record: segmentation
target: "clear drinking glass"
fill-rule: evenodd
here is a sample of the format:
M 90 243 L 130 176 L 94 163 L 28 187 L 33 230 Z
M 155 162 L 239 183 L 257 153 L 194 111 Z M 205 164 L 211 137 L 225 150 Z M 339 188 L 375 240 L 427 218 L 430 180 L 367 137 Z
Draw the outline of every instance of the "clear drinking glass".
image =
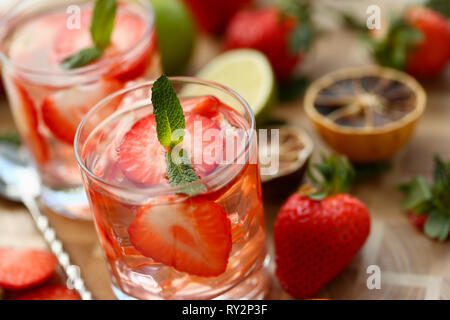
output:
M 254 117 L 248 104 L 235 92 L 218 84 L 188 77 L 171 78 L 186 116 L 186 133 L 183 143 L 188 139 L 191 143 L 202 142 L 200 148 L 187 148 L 204 156 L 208 153 L 205 146 L 205 131 L 200 131 L 187 138 L 193 119 L 197 119 L 204 126 L 217 128 L 219 133 L 216 137 L 229 139 L 217 149 L 219 153 L 212 153 L 215 160 L 222 159 L 214 164 L 191 160 L 200 180 L 207 187 L 204 192 L 193 197 L 179 192 L 183 187 L 173 188 L 169 186 L 164 170 L 157 183 L 153 183 L 158 171 L 164 164 L 156 138 L 154 123 L 151 95 L 152 81 L 124 89 L 102 100 L 85 117 L 78 128 L 74 148 L 92 210 L 97 231 L 111 273 L 113 289 L 118 299 L 263 299 L 268 286 L 265 227 L 260 178 L 257 160 L 257 146 Z M 235 147 L 228 149 L 230 141 L 236 142 Z M 220 153 L 226 149 L 227 155 Z
M 107 48 L 102 58 L 86 66 L 70 70 L 66 70 L 61 67 L 62 60 L 80 50 L 92 45 L 89 29 L 94 1 L 68 0 L 24 0 L 12 8 L 0 19 L 0 57 L 2 61 L 2 75 L 10 105 L 18 131 L 38 170 L 43 184 L 40 200 L 44 207 L 73 218 L 91 219 L 91 216 L 73 151 L 73 141 L 77 127 L 85 113 L 104 97 L 124 87 L 127 82 L 142 77 L 153 79 L 161 73 L 161 69 L 154 27 L 153 11 L 148 0 L 119 0 L 115 26 L 112 37 L 112 45 Z

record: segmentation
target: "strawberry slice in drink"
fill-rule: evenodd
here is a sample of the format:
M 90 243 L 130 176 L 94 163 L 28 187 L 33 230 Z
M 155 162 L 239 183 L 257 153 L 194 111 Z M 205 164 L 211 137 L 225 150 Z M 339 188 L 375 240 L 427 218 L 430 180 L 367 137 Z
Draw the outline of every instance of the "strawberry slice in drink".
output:
M 44 138 L 40 133 L 38 129 L 38 114 L 33 102 L 26 91 L 19 85 L 15 79 L 10 78 L 9 81 L 5 81 L 5 85 L 8 87 L 9 99 L 17 127 L 25 143 L 31 152 L 34 159 L 38 165 L 42 165 L 49 160 L 49 152 L 48 147 Z
M 144 36 L 147 30 L 147 24 L 137 15 L 126 11 L 122 11 L 121 8 L 126 9 L 126 5 L 120 5 L 116 16 L 110 44 L 105 50 L 100 60 L 114 57 L 126 52 L 136 47 Z M 67 58 L 75 54 L 81 50 L 93 46 L 90 32 L 90 28 L 92 13 L 92 9 L 85 9 L 80 16 L 80 28 L 71 29 L 63 27 L 55 38 L 51 54 L 51 59 L 54 63 L 59 65 Z M 109 76 L 116 78 L 121 81 L 127 81 L 143 75 L 150 59 L 149 55 L 156 47 L 156 39 L 154 34 L 143 41 L 149 41 L 147 49 L 138 57 L 130 57 L 116 65 L 112 65 Z
M 151 258 L 155 261 L 172 267 L 179 271 L 202 277 L 213 277 L 222 274 L 226 269 L 232 244 L 231 237 L 231 224 L 224 210 L 214 202 L 199 198 L 192 198 L 184 202 L 168 206 L 154 206 L 141 208 L 136 219 L 130 225 L 128 229 L 130 241 L 137 250 L 145 256 Z
M 218 108 L 220 101 L 216 97 L 212 96 L 203 96 L 201 97 L 190 98 L 180 99 L 180 103 L 185 113 L 186 112 L 190 112 L 199 114 L 209 118 L 215 117 L 218 113 Z
M 126 177 L 138 183 L 146 185 L 157 185 L 163 183 L 166 175 L 165 150 L 158 140 L 156 130 L 156 123 L 154 115 L 149 115 L 135 123 L 131 129 L 124 137 L 118 148 L 118 165 Z
M 167 184 L 166 173 L 166 150 L 161 145 L 158 140 L 156 130 L 156 123 L 154 115 L 150 115 L 138 121 L 124 137 L 118 149 L 118 164 L 125 176 L 137 183 L 147 185 Z M 204 177 L 213 171 L 218 165 L 222 157 L 224 141 L 220 131 L 220 128 L 216 122 L 198 114 L 191 114 L 186 116 L 185 136 L 182 145 L 190 157 L 192 165 L 194 170 L 200 177 Z
M 70 89 L 60 90 L 48 96 L 44 99 L 41 107 L 42 117 L 46 125 L 54 135 L 58 139 L 69 144 L 73 144 L 74 139 L 77 127 L 83 117 L 95 104 L 108 95 L 122 88 L 122 84 L 118 81 L 109 79 L 103 79 L 99 81 L 88 85 L 71 87 Z

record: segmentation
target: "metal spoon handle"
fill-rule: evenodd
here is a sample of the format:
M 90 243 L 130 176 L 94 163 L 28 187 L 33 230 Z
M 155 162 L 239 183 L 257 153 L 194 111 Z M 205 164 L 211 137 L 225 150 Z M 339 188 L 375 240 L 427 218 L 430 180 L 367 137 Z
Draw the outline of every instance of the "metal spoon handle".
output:
M 50 225 L 47 217 L 41 213 L 35 197 L 23 195 L 22 198 L 23 204 L 27 207 L 37 227 L 42 234 L 45 240 L 49 246 L 51 251 L 56 257 L 59 263 L 62 267 L 67 277 L 67 286 L 72 289 L 78 292 L 82 300 L 92 300 L 92 295 L 89 290 L 85 286 L 84 282 L 81 276 L 79 267 L 70 263 L 69 255 L 65 252 L 61 241 L 57 239 L 55 231 Z

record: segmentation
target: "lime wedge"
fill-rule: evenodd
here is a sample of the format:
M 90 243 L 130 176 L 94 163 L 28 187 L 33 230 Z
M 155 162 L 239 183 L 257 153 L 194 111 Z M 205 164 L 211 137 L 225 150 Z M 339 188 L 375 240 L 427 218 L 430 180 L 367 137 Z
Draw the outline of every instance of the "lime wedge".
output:
M 211 61 L 197 73 L 197 77 L 216 82 L 232 89 L 244 98 L 250 106 L 258 123 L 264 122 L 270 114 L 272 108 L 276 101 L 276 88 L 274 75 L 270 63 L 266 57 L 258 51 L 249 49 L 239 49 L 226 52 L 216 57 Z M 206 87 L 194 85 L 189 85 L 183 88 L 182 94 L 187 96 L 214 95 L 224 103 L 236 108 L 236 102 L 226 94 L 214 89 Z

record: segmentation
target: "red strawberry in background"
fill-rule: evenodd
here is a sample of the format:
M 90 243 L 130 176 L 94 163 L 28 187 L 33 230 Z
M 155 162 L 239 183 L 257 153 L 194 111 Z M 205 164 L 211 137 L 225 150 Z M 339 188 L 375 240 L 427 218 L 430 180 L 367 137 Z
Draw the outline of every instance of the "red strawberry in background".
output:
M 302 53 L 310 44 L 312 37 L 312 29 L 309 18 L 309 6 L 299 4 L 295 6 L 285 9 L 281 9 L 277 7 L 272 7 L 260 9 L 244 9 L 238 12 L 231 20 L 226 30 L 225 39 L 225 49 L 246 48 L 250 48 L 258 50 L 265 54 L 271 63 L 278 80 L 285 81 L 292 73 L 294 69 L 302 60 Z
M 420 43 L 408 56 L 406 64 L 406 71 L 409 73 L 418 77 L 433 77 L 440 74 L 447 64 L 450 59 L 450 24 L 443 15 L 428 8 L 416 6 L 409 10 L 406 17 L 408 22 L 416 29 L 422 31 L 423 39 Z
M 236 11 L 245 5 L 250 3 L 254 0 L 184 0 L 194 16 L 199 27 L 204 31 L 210 33 L 217 33 L 223 30 L 223 28 Z
M 365 242 L 370 231 L 370 217 L 366 206 L 358 199 L 346 193 L 350 183 L 354 176 L 354 172 L 347 160 L 332 157 L 324 159 L 324 163 L 316 166 L 325 179 L 321 182 L 312 176 L 311 180 L 319 185 L 321 189 L 317 191 L 308 186 L 301 187 L 299 192 L 292 195 L 282 207 L 277 217 L 274 229 L 274 235 L 276 259 L 276 275 L 283 289 L 292 296 L 299 299 L 305 299 L 313 297 L 322 287 L 338 275 L 352 260 Z
M 379 40 L 372 40 L 371 42 L 375 59 L 379 64 L 406 71 L 412 75 L 419 78 L 430 78 L 438 76 L 446 67 L 450 59 L 450 24 L 443 15 L 432 9 L 420 6 L 413 6 L 407 11 L 405 15 L 396 18 L 391 21 L 385 36 Z
M 57 265 L 57 258 L 52 254 L 45 251 L 29 249 L 0 248 L 0 287 L 7 289 L 16 290 L 25 289 L 42 283 L 49 279 L 53 274 Z
M 424 227 L 425 224 L 428 216 L 426 215 L 418 215 L 411 211 L 409 211 L 408 213 L 407 211 L 408 219 L 411 224 L 418 228 L 421 231 L 423 231 Z

